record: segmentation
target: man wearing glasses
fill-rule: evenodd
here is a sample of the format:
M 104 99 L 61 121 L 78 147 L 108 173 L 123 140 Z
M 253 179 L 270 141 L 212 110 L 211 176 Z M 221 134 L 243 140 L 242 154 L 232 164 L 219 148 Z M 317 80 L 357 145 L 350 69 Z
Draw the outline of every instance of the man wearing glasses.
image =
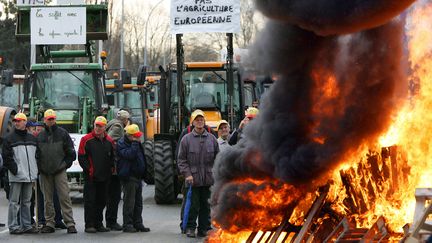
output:
M 77 233 L 73 217 L 71 200 L 69 196 L 69 189 L 66 171 L 72 164 L 76 158 L 76 154 L 72 140 L 67 131 L 56 124 L 56 114 L 54 110 L 48 108 L 44 114 L 45 129 L 40 132 L 37 138 L 39 150 L 37 156 L 41 187 L 44 196 L 46 225 L 41 229 L 41 233 L 51 233 L 55 232 L 55 213 L 53 203 L 53 197 L 54 189 L 58 190 L 57 191 L 64 220 L 67 227 L 67 233 Z

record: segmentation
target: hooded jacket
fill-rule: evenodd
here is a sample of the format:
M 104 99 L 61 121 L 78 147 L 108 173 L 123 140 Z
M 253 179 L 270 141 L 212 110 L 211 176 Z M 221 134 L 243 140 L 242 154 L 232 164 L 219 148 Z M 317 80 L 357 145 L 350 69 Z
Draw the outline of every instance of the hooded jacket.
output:
M 9 170 L 8 176 L 9 178 L 9 182 L 31 182 L 36 180 L 37 178 L 38 171 L 36 159 L 37 143 L 36 138 L 25 130 L 19 130 L 15 129 L 14 132 L 7 136 L 3 143 L 3 147 L 2 150 L 4 162 L 4 167 Z
M 121 179 L 126 180 L 131 176 L 139 179 L 143 179 L 145 175 L 146 167 L 146 162 L 143 149 L 141 143 L 135 141 L 131 142 L 125 134 L 117 143 L 116 148 L 118 158 L 117 165 L 117 174 Z
M 59 128 L 56 124 L 50 127 L 45 126 L 45 129 L 39 133 L 37 138 L 39 150 L 38 155 L 37 153 L 38 166 L 40 173 L 48 175 L 54 175 L 70 167 L 76 158 L 76 152 L 74 148 L 73 142 L 67 131 L 60 127 Z

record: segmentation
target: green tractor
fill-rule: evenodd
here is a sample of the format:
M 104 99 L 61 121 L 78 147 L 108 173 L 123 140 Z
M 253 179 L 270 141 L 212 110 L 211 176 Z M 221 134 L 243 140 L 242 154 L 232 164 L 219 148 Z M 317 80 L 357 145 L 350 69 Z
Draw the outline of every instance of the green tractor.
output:
M 160 132 L 154 134 L 154 142 L 153 157 L 154 167 L 155 201 L 159 204 L 175 203 L 182 186 L 182 182 L 177 171 L 176 154 L 179 136 L 183 129 L 190 125 L 190 116 L 194 109 L 202 109 L 206 116 L 206 123 L 210 128 L 215 129 L 219 121 L 223 119 L 228 121 L 234 128 L 244 117 L 245 107 L 252 106 L 253 101 L 256 100 L 254 89 L 255 85 L 251 82 L 247 83 L 242 81 L 240 68 L 232 64 L 232 35 L 228 35 L 228 62 L 183 62 L 183 55 L 182 36 L 177 34 L 177 63 L 168 66 L 166 71 L 161 67 L 161 78 L 159 83 L 160 93 L 159 97 L 160 115 L 159 123 Z
M 70 134 L 77 151 L 81 137 L 92 130 L 93 121 L 96 116 L 103 115 L 111 120 L 113 112 L 108 105 L 105 90 L 105 78 L 104 61 L 107 54 L 101 53 L 99 62 L 95 57 L 96 53 L 94 46 L 95 40 L 107 39 L 107 5 L 81 5 L 86 8 L 87 30 L 87 42 L 82 50 L 55 50 L 49 45 L 38 45 L 39 54 L 43 59 L 42 63 L 32 64 L 27 72 L 23 88 L 23 102 L 21 108 L 26 115 L 42 120 L 44 111 L 48 109 L 54 109 L 57 114 L 57 124 L 67 130 Z M 20 40 L 27 40 L 30 36 L 30 7 L 23 7 L 18 9 L 16 36 Z M 71 190 L 82 191 L 82 170 L 77 159 L 67 171 L 71 181 Z

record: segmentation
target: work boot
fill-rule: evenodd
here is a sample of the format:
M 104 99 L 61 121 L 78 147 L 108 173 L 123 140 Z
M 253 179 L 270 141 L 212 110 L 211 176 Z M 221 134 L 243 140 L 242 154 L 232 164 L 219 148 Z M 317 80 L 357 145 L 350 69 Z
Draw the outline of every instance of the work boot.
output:
M 108 224 L 108 222 L 106 227 L 113 231 L 122 231 L 123 229 L 123 227 L 117 223 L 112 224 Z
M 133 227 L 139 232 L 149 232 L 150 230 L 150 228 L 146 227 L 142 224 L 141 225 L 137 225 Z
M 96 228 L 97 232 L 109 232 L 110 230 L 110 229 L 103 226 L 99 226 L 101 227 Z
M 200 237 L 206 237 L 207 236 L 207 232 L 205 231 L 198 231 L 197 236 Z
M 40 231 L 36 228 L 34 227 L 30 227 L 32 228 L 27 229 L 22 232 L 24 234 L 38 234 L 39 232 Z
M 24 232 L 20 229 L 16 229 L 12 230 L 9 230 L 9 233 L 14 235 L 18 235 L 23 233 Z
M 67 229 L 67 233 L 69 234 L 73 234 L 78 232 L 77 231 L 75 227 L 76 226 L 71 225 L 73 226 L 69 226 Z
M 130 225 L 125 226 L 123 228 L 123 232 L 130 233 L 136 233 L 137 231 L 135 228 Z
M 40 231 L 42 233 L 53 233 L 55 232 L 55 228 L 54 228 L 46 225 L 42 227 Z
M 88 233 L 96 233 L 97 232 L 96 228 L 92 227 L 87 227 L 86 229 L 85 227 L 85 232 Z
M 55 224 L 55 228 L 62 229 L 67 229 L 67 226 L 61 221 Z
M 196 237 L 195 230 L 195 229 L 188 228 L 186 231 L 186 236 L 190 238 L 194 238 Z

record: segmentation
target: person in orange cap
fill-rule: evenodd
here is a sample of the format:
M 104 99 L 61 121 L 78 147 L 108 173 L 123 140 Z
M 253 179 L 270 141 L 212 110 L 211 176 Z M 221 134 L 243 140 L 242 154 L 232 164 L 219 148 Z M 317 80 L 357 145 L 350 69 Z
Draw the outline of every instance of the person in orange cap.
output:
M 103 211 L 106 205 L 109 181 L 114 167 L 114 162 L 115 158 L 114 154 L 114 140 L 107 134 L 106 130 L 107 120 L 102 116 L 97 116 L 94 122 L 94 130 L 81 138 L 78 153 L 78 158 L 80 165 L 83 169 L 84 175 L 84 210 L 85 232 L 89 233 L 104 232 L 110 231 L 111 230 L 103 226 Z
M 56 120 L 57 116 L 55 110 L 49 109 L 44 112 L 44 119 L 45 127 L 37 136 L 39 152 L 38 155 L 38 166 L 40 173 L 40 182 L 42 191 L 44 195 L 46 225 L 41 228 L 41 233 L 55 233 L 55 213 L 53 205 L 53 197 L 54 189 L 56 189 L 59 199 L 62 213 L 67 229 L 67 233 L 77 233 L 73 216 L 71 200 L 69 194 L 69 188 L 66 170 L 70 167 L 76 158 L 76 154 L 73 142 L 68 132 L 56 124 Z
M 124 195 L 123 198 L 123 232 L 133 233 L 134 232 L 147 232 L 151 230 L 144 226 L 142 216 L 143 205 L 142 190 L 142 181 L 145 175 L 146 169 L 146 162 L 143 148 L 141 145 L 141 137 L 143 133 L 141 132 L 136 124 L 125 126 L 125 134 L 117 143 L 116 149 L 118 158 L 117 165 L 117 172 L 120 179 Z
M 242 133 L 245 126 L 251 121 L 256 118 L 259 113 L 259 111 L 257 108 L 253 107 L 249 107 L 245 112 L 245 117 L 241 122 L 238 129 L 235 129 L 233 133 L 231 135 L 229 140 L 229 144 L 231 145 L 235 145 L 242 137 Z
M 8 170 L 8 176 L 10 188 L 9 197 L 8 224 L 10 234 L 35 233 L 39 233 L 38 229 L 32 226 L 31 219 L 31 210 L 30 210 L 32 191 L 32 183 L 36 181 L 38 172 L 36 157 L 37 149 L 37 141 L 35 137 L 27 132 L 26 128 L 27 118 L 25 114 L 21 113 L 17 113 L 13 119 L 14 127 L 15 127 L 14 131 L 5 138 L 2 149 L 2 156 L 4 160 L 4 165 Z

